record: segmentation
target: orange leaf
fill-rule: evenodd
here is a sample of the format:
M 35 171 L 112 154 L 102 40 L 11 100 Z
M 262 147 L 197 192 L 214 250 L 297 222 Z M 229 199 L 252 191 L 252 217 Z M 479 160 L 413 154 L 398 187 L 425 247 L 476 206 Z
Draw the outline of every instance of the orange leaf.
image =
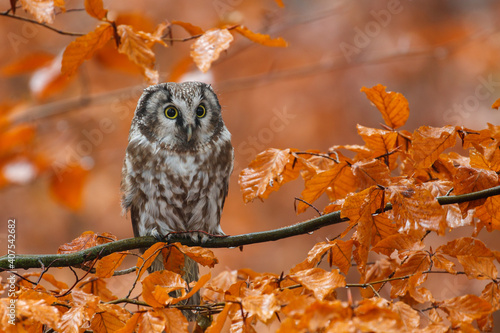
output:
M 483 279 L 492 280 L 496 279 L 498 272 L 497 268 L 496 268 L 492 258 L 488 257 L 478 257 L 471 255 L 458 255 L 457 258 L 460 263 L 464 268 L 465 273 L 469 279 Z
M 455 145 L 456 139 L 456 132 L 454 126 L 447 126 L 440 128 L 426 126 L 422 126 L 413 132 L 412 148 L 411 153 L 417 168 L 429 168 L 438 158 L 441 153 L 446 149 Z
M 284 8 L 285 6 L 283 2 L 283 0 L 275 0 L 275 1 L 279 7 Z
M 354 240 L 344 241 L 337 239 L 333 241 L 317 243 L 309 252 L 306 259 L 301 263 L 297 264 L 291 271 L 291 273 L 297 272 L 306 269 L 315 267 L 321 260 L 325 253 L 329 251 L 329 259 L 330 267 L 333 265 L 337 266 L 341 272 L 347 275 L 348 271 L 351 266 L 351 253 Z
M 453 180 L 454 182 L 454 192 L 456 195 L 470 193 L 482 190 L 496 186 L 498 183 L 498 176 L 495 171 L 489 170 L 479 169 L 463 166 L 459 166 Z M 468 210 L 484 204 L 486 198 L 460 203 L 459 206 L 463 216 L 466 216 Z
M 161 251 L 163 258 L 163 264 L 165 269 L 182 275 L 184 271 L 185 260 L 185 256 L 177 247 L 173 246 L 167 246 L 169 247 L 164 247 Z
M 206 333 L 217 333 L 222 332 L 223 327 L 228 315 L 229 310 L 232 304 L 228 302 L 226 302 L 223 309 L 218 315 L 217 314 L 211 325 L 207 328 Z
M 463 295 L 465 296 L 456 297 L 439 303 L 439 308 L 449 314 L 448 318 L 452 323 L 454 325 L 460 323 L 470 323 L 473 321 L 491 313 L 492 309 L 492 305 L 488 302 L 475 295 Z
M 373 185 L 377 185 L 388 186 L 390 182 L 390 171 L 387 165 L 381 161 L 376 159 L 372 159 L 370 160 L 358 161 L 352 165 L 352 171 L 355 177 L 359 178 L 360 185 L 362 189 L 368 188 Z
M 284 39 L 280 37 L 273 39 L 268 35 L 253 32 L 244 26 L 239 25 L 234 29 L 245 37 L 252 41 L 266 46 L 273 47 L 287 47 L 288 43 Z
M 55 5 L 54 0 L 20 0 L 22 5 L 23 9 L 33 15 L 38 22 L 42 23 L 46 23 L 53 24 L 55 17 Z
M 61 69 L 61 72 L 69 76 L 73 75 L 81 64 L 86 60 L 91 59 L 95 52 L 103 47 L 113 36 L 113 27 L 108 24 L 99 25 L 95 30 L 83 36 L 77 38 L 67 46 L 63 54 Z
M 103 7 L 103 1 L 101 0 L 85 0 L 84 3 L 85 9 L 89 15 L 99 20 L 105 19 L 108 11 Z
M 181 301 L 189 298 L 195 294 L 197 292 L 209 281 L 211 277 L 211 273 L 210 272 L 199 278 L 199 279 L 194 286 L 190 289 L 188 293 L 183 296 L 178 297 L 172 300 L 171 304 L 176 304 Z
M 396 161 L 398 154 L 394 153 L 398 148 L 397 144 L 398 134 L 397 132 L 370 128 L 359 125 L 357 125 L 358 133 L 366 143 L 366 147 L 370 149 L 371 153 L 367 157 L 382 159 L 389 167 L 392 171 L 396 166 Z M 364 151 L 363 154 L 367 154 Z
M 428 189 L 423 186 L 418 186 L 407 183 L 404 185 L 396 185 L 390 186 L 386 189 L 390 196 L 390 200 L 393 206 L 394 218 L 396 224 L 403 231 L 407 233 L 412 231 L 427 230 L 436 231 L 439 235 L 443 235 L 446 227 L 446 217 L 444 209 L 438 202 L 436 198 Z
M 498 196 L 493 196 L 488 198 L 487 197 L 486 203 L 485 201 L 484 207 L 487 213 L 490 215 L 491 219 L 491 229 L 498 230 L 500 230 L 500 197 Z
M 57 327 L 57 325 L 60 321 L 61 315 L 57 308 L 53 306 L 44 299 L 18 299 L 15 303 L 15 308 L 16 324 L 12 326 L 12 329 L 9 329 L 8 318 L 8 307 L 10 299 L 5 297 L 1 301 L 7 301 L 1 303 L 0 307 L 2 308 L 2 332 L 20 332 L 19 327 L 24 327 L 23 323 L 16 322 L 22 318 L 32 318 L 41 323 L 50 327 Z M 26 332 L 30 331 L 28 326 Z
M 191 36 L 201 35 L 204 33 L 203 29 L 202 29 L 199 27 L 187 22 L 179 21 L 178 21 L 175 20 L 171 22 L 172 25 L 176 25 L 180 26 L 186 30 Z
M 103 302 L 111 301 L 117 299 L 117 298 L 107 287 L 106 281 L 102 278 L 90 277 L 89 279 L 80 283 L 79 288 L 83 291 L 89 294 L 92 294 L 99 297 Z
M 437 253 L 432 256 L 432 261 L 435 267 L 438 268 L 443 269 L 452 274 L 456 274 L 456 271 L 452 268 L 456 265 L 453 262 L 445 258 L 443 254 L 439 253 Z
M 405 327 L 411 327 L 415 329 L 419 327 L 420 323 L 420 319 L 419 312 L 415 311 L 409 304 L 399 301 L 391 304 L 390 307 L 392 311 L 398 314 L 401 320 L 405 325 Z
M 392 288 L 391 289 L 391 297 L 395 298 L 399 296 L 403 296 L 408 292 L 414 299 L 417 292 L 416 287 L 424 283 L 427 278 L 427 274 L 422 274 L 422 272 L 429 270 L 431 261 L 430 260 L 429 254 L 423 251 L 417 251 L 409 257 L 396 271 L 393 278 L 405 277 L 408 276 L 408 279 L 396 280 L 391 281 Z M 430 300 L 424 300 L 416 298 L 416 300 L 420 303 Z
M 381 113 L 386 124 L 393 129 L 399 128 L 405 124 L 409 116 L 409 105 L 407 100 L 401 93 L 391 92 L 386 92 L 386 87 L 380 84 L 378 84 L 371 88 L 362 87 L 361 91 L 366 93 L 367 97 L 377 108 Z
M 128 311 L 117 304 L 100 304 L 98 310 L 94 315 L 91 322 L 91 327 L 94 332 L 115 332 L 124 327 L 126 322 L 132 316 Z
M 74 211 L 79 210 L 82 206 L 83 190 L 89 171 L 79 166 L 68 167 L 54 174 L 51 179 L 50 186 L 50 191 L 54 199 L 59 203 Z
M 167 243 L 161 242 L 157 242 L 149 248 L 143 253 L 141 257 L 138 258 L 136 265 L 138 269 L 137 274 L 139 279 L 145 271 L 150 267 L 156 258 L 160 253 L 160 249 L 161 249 L 166 246 L 167 246 Z
M 99 260 L 96 267 L 96 276 L 103 278 L 107 278 L 111 277 L 116 269 L 120 266 L 122 262 L 128 254 L 130 252 L 127 251 L 123 252 L 119 252 L 113 253 Z
M 225 291 L 229 289 L 231 285 L 237 282 L 237 271 L 223 271 L 210 282 L 206 287 L 203 295 L 204 299 L 211 300 L 209 301 L 219 302 L 224 300 L 224 295 Z
M 142 312 L 138 313 L 134 313 L 127 321 L 126 324 L 122 328 L 117 331 L 117 333 L 132 333 L 136 332 L 135 328 L 137 327 L 138 323 L 141 318 L 143 314 Z
M 500 98 L 498 99 L 492 104 L 491 108 L 496 109 L 498 109 L 500 106 Z
M 81 235 L 70 242 L 60 246 L 58 250 L 58 254 L 67 254 L 72 253 L 106 243 L 108 243 L 114 240 L 117 240 L 116 236 L 108 233 L 97 234 L 92 231 L 85 231 Z
M 324 270 L 320 268 L 312 268 L 297 272 L 289 275 L 289 278 L 299 283 L 304 287 L 309 290 L 313 292 L 316 298 L 322 300 L 333 292 L 336 288 L 343 287 L 346 285 L 345 277 L 339 274 L 338 270 L 333 270 L 330 272 Z
M 212 62 L 218 59 L 221 52 L 227 50 L 233 38 L 232 34 L 226 29 L 211 29 L 206 32 L 192 44 L 190 54 L 198 68 L 205 73 L 210 69 Z
M 331 200 L 341 199 L 356 189 L 357 185 L 357 179 L 353 174 L 350 165 L 346 160 L 336 165 L 332 169 L 318 173 L 310 179 L 305 182 L 305 188 L 301 194 L 304 201 L 311 203 L 318 199 L 320 196 L 328 190 L 328 194 Z M 297 209 L 298 214 L 304 212 L 309 206 L 302 202 L 299 202 Z
M 256 315 L 258 319 L 265 323 L 270 320 L 273 316 L 275 312 L 279 311 L 281 307 L 279 305 L 275 295 L 273 294 L 257 294 L 255 295 L 249 295 L 243 298 L 242 302 L 241 302 L 243 309 L 249 313 L 249 315 Z
M 386 255 L 386 256 L 390 257 L 394 250 L 396 250 L 401 259 L 405 252 L 422 250 L 425 247 L 421 240 L 417 237 L 412 235 L 399 234 L 399 233 L 387 237 L 378 242 L 371 250 L 374 252 Z
M 210 249 L 194 246 L 191 247 L 183 245 L 179 243 L 172 244 L 179 249 L 183 253 L 198 263 L 204 266 L 209 266 L 207 267 L 213 268 L 218 262 L 218 260 Z
M 54 55 L 44 52 L 36 52 L 28 55 L 19 59 L 17 59 L 2 67 L 1 70 L 1 74 L 8 77 L 31 72 L 43 67 L 48 64 L 54 59 Z
M 496 281 L 498 282 L 491 282 L 486 285 L 482 292 L 480 297 L 488 302 L 493 306 L 493 310 L 497 311 L 500 310 L 500 282 Z
M 184 297 L 185 293 L 185 289 L 187 285 L 180 275 L 169 271 L 163 270 L 153 272 L 143 279 L 142 284 L 143 289 L 142 296 L 145 302 L 154 307 L 162 307 L 171 303 L 173 299 L 169 294 L 170 292 L 181 289 Z
M 155 310 L 151 310 L 146 312 L 141 315 L 138 321 L 137 330 L 136 332 L 160 333 L 164 332 L 165 324 L 165 318 L 163 314 L 158 312 Z
M 243 196 L 244 202 L 249 202 L 257 198 L 266 199 L 272 191 L 276 191 L 285 183 L 297 178 L 300 173 L 301 167 L 301 162 L 293 155 L 294 149 L 286 149 L 282 150 L 273 148 L 270 148 L 257 155 L 247 168 L 242 170 L 239 176 L 239 183 Z
M 162 315 L 165 320 L 165 324 L 163 332 L 176 333 L 189 333 L 188 326 L 188 322 L 186 318 L 179 309 L 173 308 L 164 308 L 162 309 L 156 309 L 156 312 Z

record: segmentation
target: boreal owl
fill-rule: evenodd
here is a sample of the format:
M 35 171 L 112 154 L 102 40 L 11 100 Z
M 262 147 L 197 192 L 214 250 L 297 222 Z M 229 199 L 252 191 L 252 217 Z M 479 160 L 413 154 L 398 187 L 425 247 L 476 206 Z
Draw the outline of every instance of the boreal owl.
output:
M 139 236 L 151 235 L 161 239 L 173 232 L 179 232 L 194 239 L 203 241 L 212 235 L 224 235 L 220 225 L 221 214 L 228 191 L 229 178 L 233 168 L 233 148 L 231 144 L 231 136 L 222 119 L 221 108 L 217 97 L 210 85 L 199 82 L 186 82 L 182 83 L 163 83 L 146 88 L 139 100 L 132 122 L 122 172 L 122 206 L 125 212 L 130 211 L 134 235 Z M 198 279 L 198 264 L 186 256 L 183 277 L 188 284 Z M 164 269 L 160 255 L 150 268 L 150 272 Z M 201 297 L 197 293 L 187 303 L 199 305 Z M 190 320 L 195 320 L 195 314 L 189 311 L 185 313 Z

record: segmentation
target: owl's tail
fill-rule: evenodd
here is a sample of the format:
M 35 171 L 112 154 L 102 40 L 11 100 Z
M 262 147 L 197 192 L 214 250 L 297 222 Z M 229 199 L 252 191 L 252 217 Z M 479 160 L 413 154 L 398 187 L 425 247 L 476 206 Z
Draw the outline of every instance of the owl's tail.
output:
M 192 259 L 187 256 L 183 256 L 185 257 L 183 272 L 182 277 L 188 285 L 192 282 L 198 280 L 199 276 L 199 268 L 197 263 Z M 159 255 L 153 262 L 149 269 L 148 268 L 149 273 L 156 271 L 164 270 L 164 268 L 161 255 Z M 184 305 L 200 305 L 201 298 L 199 290 L 193 296 L 186 300 L 178 303 Z M 196 312 L 189 310 L 182 310 L 185 317 L 190 321 L 195 321 L 197 316 Z M 182 291 L 178 290 L 171 293 L 171 297 L 180 297 Z

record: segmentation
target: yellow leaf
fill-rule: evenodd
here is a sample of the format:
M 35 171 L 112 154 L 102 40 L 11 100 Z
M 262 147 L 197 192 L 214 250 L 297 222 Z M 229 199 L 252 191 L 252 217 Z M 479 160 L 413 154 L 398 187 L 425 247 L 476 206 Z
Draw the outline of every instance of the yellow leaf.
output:
M 287 47 L 288 43 L 284 39 L 280 37 L 273 39 L 268 35 L 253 32 L 244 26 L 239 26 L 234 29 L 245 37 L 252 41 L 266 46 L 273 47 Z
M 407 100 L 401 93 L 391 92 L 386 92 L 386 87 L 380 84 L 378 84 L 371 88 L 362 87 L 361 91 L 366 93 L 367 97 L 377 108 L 381 113 L 386 124 L 393 129 L 399 128 L 405 124 L 409 116 L 409 105 Z
M 84 3 L 85 9 L 89 15 L 99 20 L 105 19 L 108 11 L 103 7 L 103 1 L 101 0 L 85 0 Z
M 61 69 L 62 73 L 70 76 L 74 74 L 80 65 L 86 60 L 91 59 L 95 52 L 105 46 L 108 41 L 113 37 L 113 27 L 108 24 L 99 25 L 95 30 L 83 36 L 77 38 L 67 46 L 63 54 Z
M 454 126 L 447 126 L 440 128 L 436 128 L 428 126 L 422 126 L 413 132 L 412 148 L 411 153 L 417 168 L 429 168 L 438 158 L 441 153 L 446 149 L 455 145 L 456 139 L 456 132 Z
M 185 29 L 188 33 L 192 36 L 202 35 L 204 33 L 203 29 L 202 29 L 199 27 L 187 22 L 179 21 L 177 21 L 175 20 L 170 23 L 173 25 L 178 25 Z
M 81 209 L 83 202 L 83 190 L 89 171 L 79 166 L 75 166 L 73 167 L 68 167 L 53 175 L 50 184 L 50 191 L 54 199 L 59 203 L 74 211 Z
M 270 148 L 260 153 L 259 153 L 246 169 L 242 170 L 239 176 L 239 183 L 243 196 L 244 202 L 249 202 L 257 198 L 266 199 L 272 191 L 276 191 L 285 183 L 297 178 L 300 173 L 301 167 L 301 163 L 292 153 L 296 150 L 288 149 L 283 150 Z
M 198 68 L 205 73 L 210 69 L 212 62 L 218 59 L 221 52 L 227 50 L 233 38 L 232 34 L 226 29 L 211 29 L 206 32 L 192 44 L 190 54 Z
M 38 22 L 42 23 L 46 23 L 53 24 L 55 17 L 55 5 L 54 0 L 19 0 L 22 5 L 23 9 L 33 15 Z

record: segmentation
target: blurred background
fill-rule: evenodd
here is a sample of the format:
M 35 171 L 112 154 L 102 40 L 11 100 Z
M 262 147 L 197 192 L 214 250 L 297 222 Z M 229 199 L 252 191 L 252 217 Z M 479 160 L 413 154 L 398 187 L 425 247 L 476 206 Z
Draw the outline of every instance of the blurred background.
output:
M 231 132 L 236 161 L 221 225 L 226 234 L 233 235 L 278 228 L 314 217 L 314 210 L 298 216 L 294 212 L 294 197 L 300 197 L 304 182 L 299 179 L 283 187 L 266 201 L 244 204 L 237 181 L 239 174 L 259 152 L 269 147 L 328 150 L 334 144 L 364 144 L 356 132 L 356 124 L 380 128 L 383 119 L 359 89 L 380 83 L 404 95 L 410 103 L 410 118 L 403 128 L 411 132 L 420 126 L 460 125 L 477 130 L 485 128 L 488 122 L 500 125 L 500 114 L 490 106 L 500 95 L 500 24 L 498 20 L 500 5 L 499 1 L 409 1 L 405 0 L 319 1 L 284 0 L 284 9 L 272 0 L 148 1 L 103 1 L 112 16 L 150 32 L 163 21 L 181 20 L 207 29 L 225 24 L 243 24 L 253 31 L 284 38 L 290 45 L 286 48 L 272 48 L 253 43 L 239 35 L 205 75 L 188 60 L 192 41 L 177 42 L 167 48 L 156 44 L 155 50 L 160 80 L 199 80 L 211 83 L 219 96 L 226 125 Z M 58 82 L 60 55 L 73 38 L 27 22 L 0 16 L 0 99 L 2 115 L 8 113 L 21 123 L 35 128 L 27 149 L 32 159 L 26 161 L 25 154 L 1 163 L 0 233 L 3 245 L 9 217 L 17 220 L 17 253 L 55 253 L 58 247 L 88 230 L 111 233 L 121 239 L 133 236 L 129 216 L 122 216 L 120 204 L 120 179 L 129 128 L 137 100 L 146 85 L 137 68 L 120 55 L 102 51 L 82 65 L 78 73 L 68 82 Z M 285 273 L 304 258 L 315 243 L 340 234 L 347 225 L 343 224 L 325 228 L 312 234 L 235 249 L 214 249 L 219 261 L 212 274 L 228 269 L 250 268 L 259 272 Z M 50 188 L 53 178 L 64 166 L 81 165 L 87 176 L 74 180 L 74 187 L 83 186 L 82 200 L 71 209 L 55 200 Z M 448 275 L 429 278 L 439 283 L 432 289 L 437 300 L 467 293 L 480 294 L 484 284 Z M 100 23 L 83 12 L 70 10 L 57 16 L 53 26 L 61 31 L 87 33 Z M 46 65 L 33 71 L 15 71 L 12 66 L 15 61 L 34 54 L 39 59 L 47 59 Z M 478 237 L 498 250 L 493 241 L 496 232 L 489 234 L 483 230 Z M 470 236 L 472 227 L 449 232 L 446 237 Z M 113 288 L 130 287 L 128 276 L 117 280 Z M 178 39 L 190 36 L 181 28 L 173 27 L 173 36 Z M 67 1 L 67 9 L 83 8 L 83 1 Z M 443 244 L 447 240 L 430 235 L 429 244 Z M 314 204 L 322 210 L 327 201 L 323 198 Z M 21 8 L 16 15 L 30 17 Z M 358 282 L 354 273 L 351 282 Z M 0 256 L 6 251 L 2 244 Z

